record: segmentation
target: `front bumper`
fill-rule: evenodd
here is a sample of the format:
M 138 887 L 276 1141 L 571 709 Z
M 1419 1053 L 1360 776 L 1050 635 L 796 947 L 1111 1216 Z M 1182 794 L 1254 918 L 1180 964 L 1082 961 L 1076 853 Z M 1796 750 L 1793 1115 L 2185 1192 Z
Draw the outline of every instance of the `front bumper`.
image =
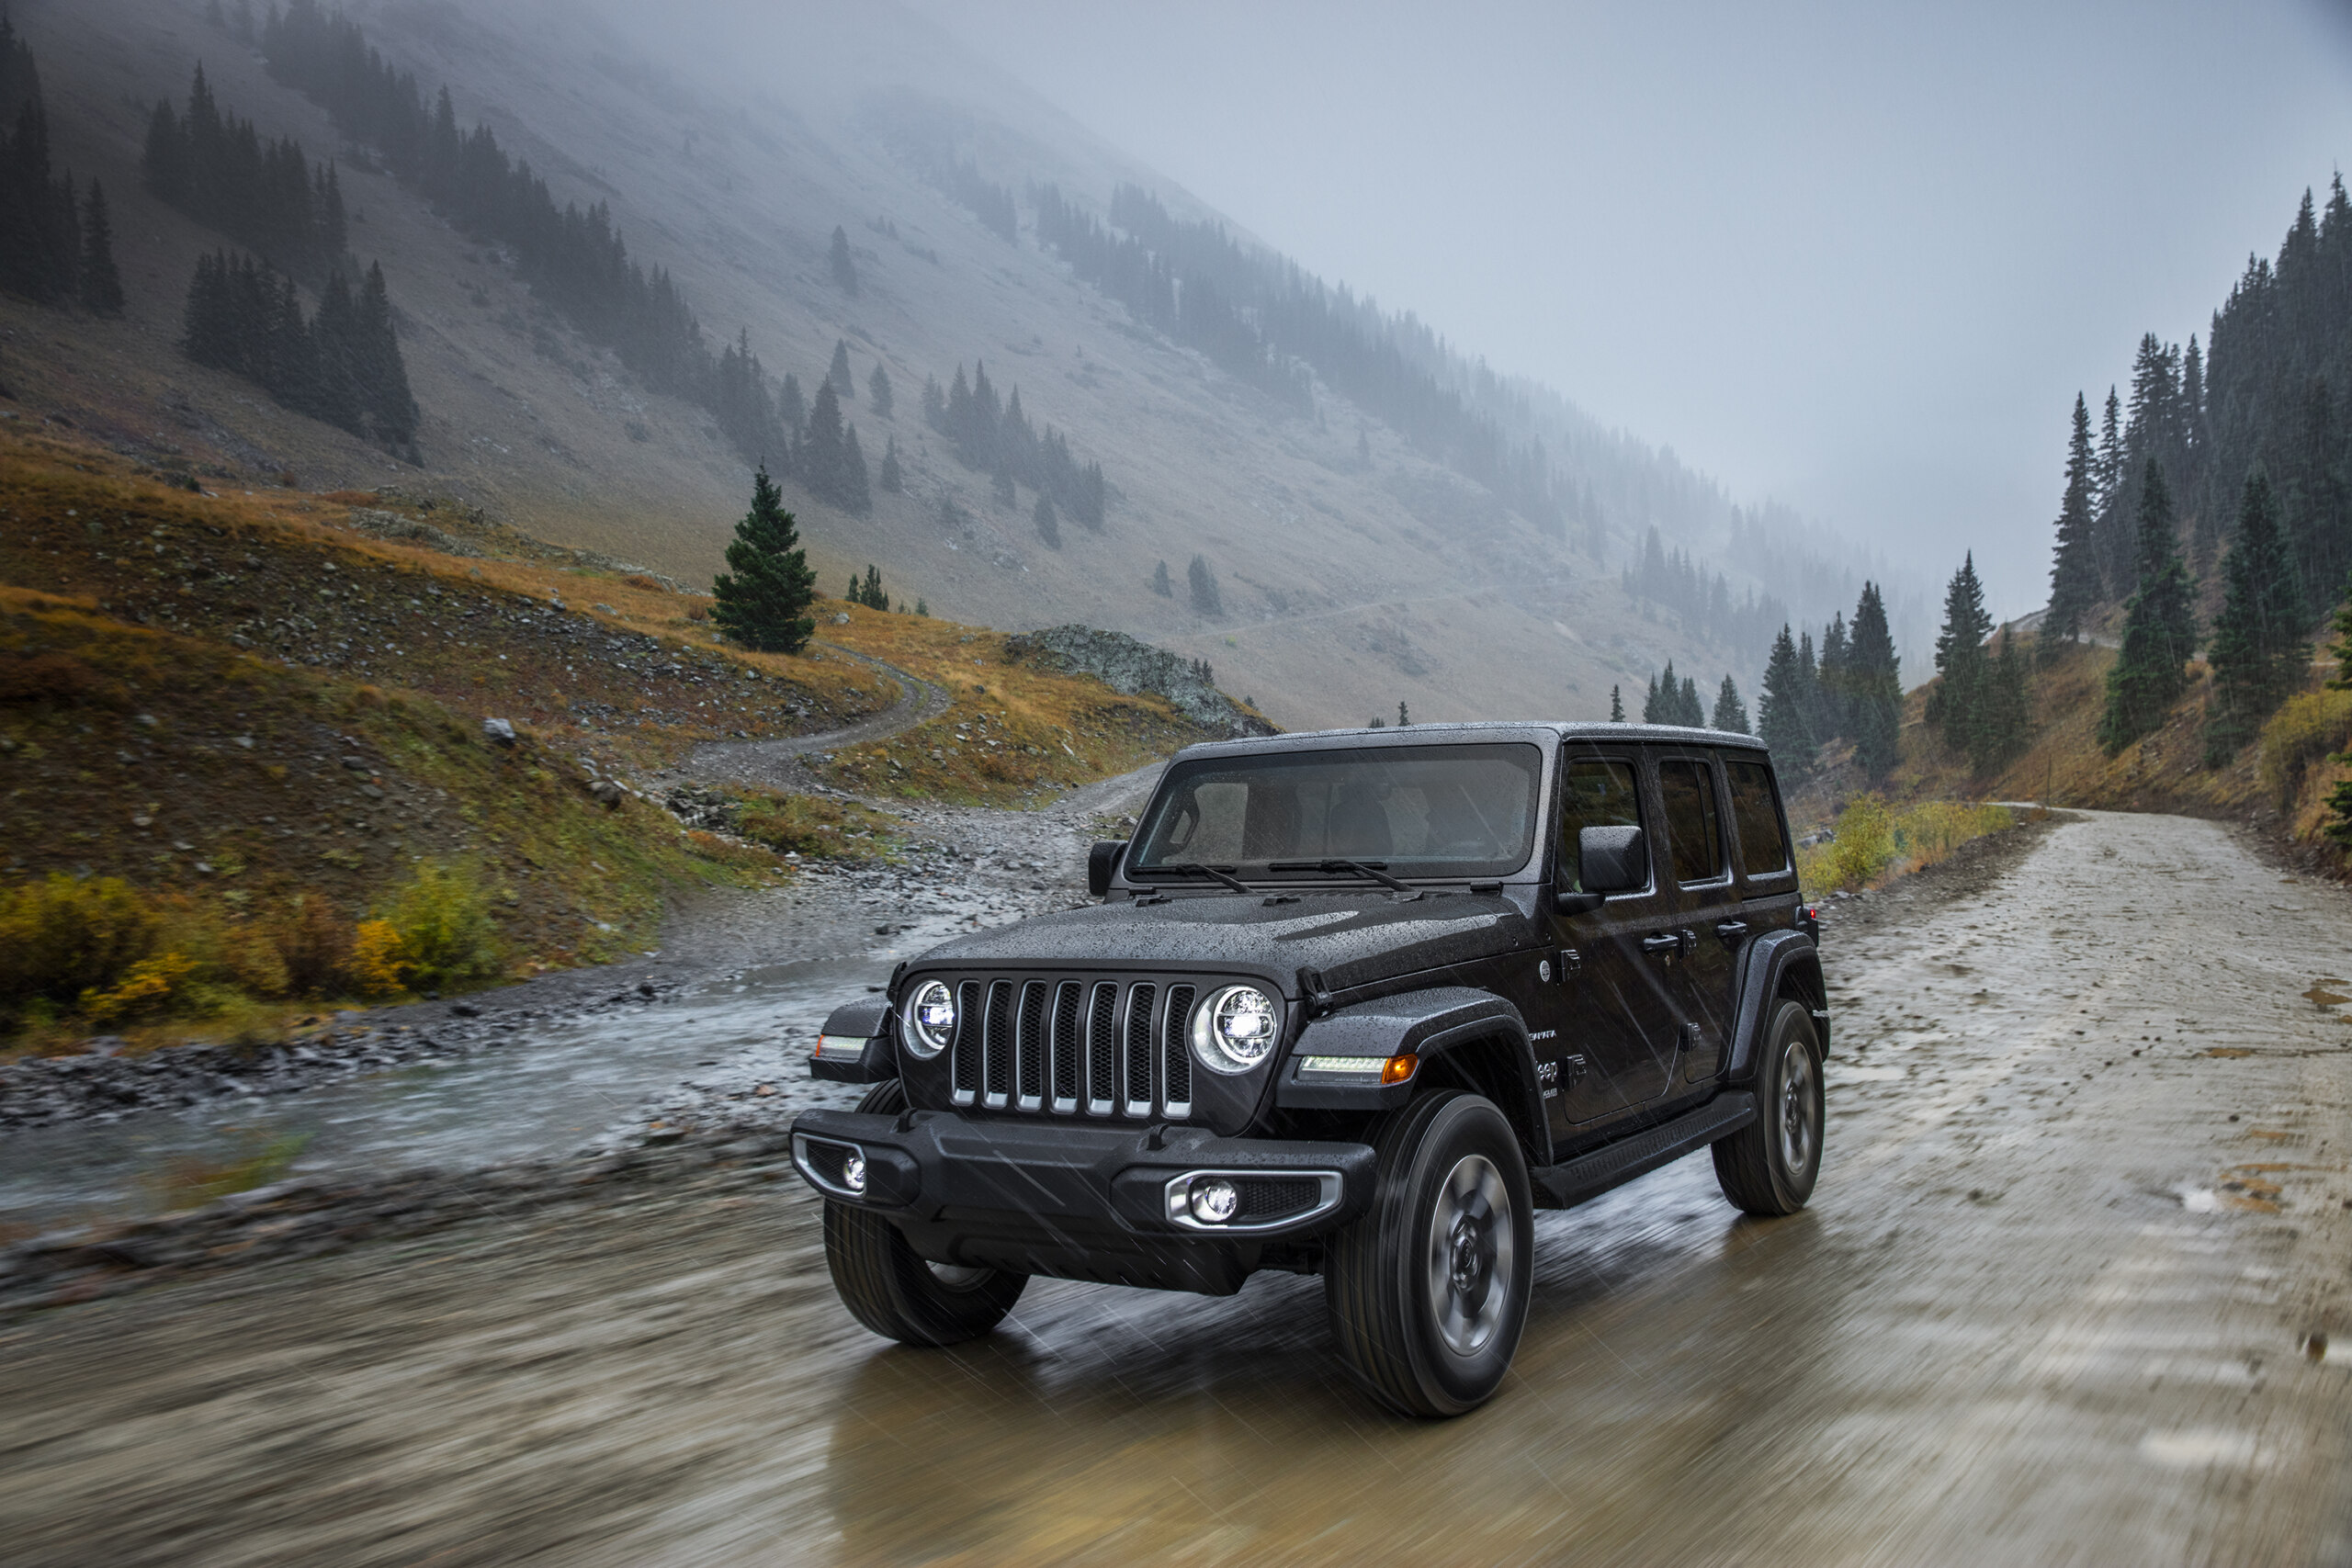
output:
M 1260 1263 L 1269 1247 L 1317 1237 L 1347 1223 L 1370 1205 L 1375 1151 L 1362 1144 L 1222 1138 L 1197 1128 L 1164 1128 L 1157 1144 L 1148 1130 L 922 1111 L 899 1116 L 814 1110 L 800 1115 L 793 1129 L 793 1160 L 806 1180 L 830 1200 L 870 1210 L 899 1226 L 918 1253 L 936 1262 L 1003 1268 L 1021 1272 L 1226 1293 Z M 1192 1182 L 1224 1179 L 1239 1194 L 1238 1208 L 1227 1224 L 1204 1223 L 1183 1201 Z M 851 1152 L 863 1166 L 861 1183 L 846 1179 Z

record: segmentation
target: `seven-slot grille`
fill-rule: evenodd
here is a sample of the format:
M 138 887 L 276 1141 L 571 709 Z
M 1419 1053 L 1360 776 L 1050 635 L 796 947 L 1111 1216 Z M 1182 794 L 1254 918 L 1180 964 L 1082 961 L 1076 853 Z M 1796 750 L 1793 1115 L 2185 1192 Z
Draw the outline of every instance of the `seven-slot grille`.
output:
M 1192 981 L 999 977 L 956 981 L 957 1023 L 949 1048 L 953 1103 L 992 1109 L 1140 1119 L 1182 1119 L 1191 1112 L 1193 1072 L 1189 1041 L 1190 1017 L 1203 987 Z

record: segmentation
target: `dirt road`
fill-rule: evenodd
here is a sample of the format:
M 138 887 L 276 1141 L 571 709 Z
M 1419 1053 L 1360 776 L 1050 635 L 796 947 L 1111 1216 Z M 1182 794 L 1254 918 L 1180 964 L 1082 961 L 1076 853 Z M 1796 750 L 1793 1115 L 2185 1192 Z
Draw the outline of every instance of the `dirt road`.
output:
M 1536 1304 L 1513 1379 L 1492 1406 L 1454 1423 L 1419 1426 L 1385 1416 L 1337 1374 L 1316 1281 L 1268 1275 L 1221 1302 L 1041 1280 L 993 1339 L 946 1354 L 888 1348 L 854 1328 L 831 1294 L 811 1201 L 791 1182 L 650 1192 L 627 1206 L 481 1226 L 43 1314 L 0 1336 L 0 1537 L 11 1563 L 1134 1562 L 2352 1562 L 2351 1025 L 2339 1014 L 2352 897 L 2281 878 L 2211 823 L 2100 815 L 2062 824 L 1989 886 L 1947 900 L 1898 895 L 1828 937 L 1838 1014 L 1828 1159 L 1813 1208 L 1782 1222 L 1742 1221 L 1717 1197 L 1706 1160 L 1683 1161 L 1580 1211 L 1540 1218 Z

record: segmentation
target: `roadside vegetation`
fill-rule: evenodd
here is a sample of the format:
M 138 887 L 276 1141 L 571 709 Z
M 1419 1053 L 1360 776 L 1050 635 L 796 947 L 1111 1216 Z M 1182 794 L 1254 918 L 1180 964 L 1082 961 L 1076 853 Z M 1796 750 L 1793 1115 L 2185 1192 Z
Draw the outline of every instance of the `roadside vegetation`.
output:
M 2019 814 L 2006 805 L 1933 800 L 1893 808 L 1877 794 L 1867 794 L 1850 800 L 1817 841 L 1799 848 L 1797 858 L 1801 887 L 1809 898 L 1836 891 L 1860 891 L 1939 863 L 1966 842 L 2016 826 Z
M 821 598 L 808 607 L 821 635 L 793 654 L 739 647 L 712 625 L 712 601 L 652 574 L 540 545 L 446 501 L 371 492 L 217 494 L 74 438 L 0 426 L 0 1054 L 67 1048 L 96 1032 L 121 1035 L 136 1049 L 175 1037 L 274 1042 L 304 1012 L 462 990 L 650 947 L 665 905 L 684 889 L 773 884 L 812 859 L 874 863 L 899 852 L 899 819 L 854 798 L 742 789 L 687 823 L 654 778 L 702 744 L 830 730 L 890 707 L 901 685 L 852 652 L 909 669 L 947 690 L 952 705 L 919 730 L 809 761 L 834 784 L 870 797 L 1030 803 L 1173 750 L 1205 732 L 1154 697 L 1125 697 L 1096 681 L 1006 663 L 995 633 Z

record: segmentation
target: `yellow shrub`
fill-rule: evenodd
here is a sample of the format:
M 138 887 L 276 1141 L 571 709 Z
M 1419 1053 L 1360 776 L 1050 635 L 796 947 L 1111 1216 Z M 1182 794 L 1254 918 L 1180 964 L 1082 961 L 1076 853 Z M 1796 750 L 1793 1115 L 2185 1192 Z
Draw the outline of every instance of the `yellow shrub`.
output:
M 1895 850 L 1891 821 L 1883 800 L 1873 794 L 1856 797 L 1838 818 L 1826 867 L 1834 886 L 1860 887 L 1878 875 L 1894 857 Z
M 174 951 L 134 964 L 119 984 L 106 990 L 85 989 L 79 998 L 80 1010 L 95 1023 L 105 1024 L 163 1014 L 187 999 L 191 980 L 199 967 L 194 960 Z
M 0 897 L 0 1006 L 41 998 L 68 1005 L 86 991 L 105 991 L 155 951 L 162 918 L 149 901 L 119 878 L 77 880 L 62 874 L 56 874 Z
M 2319 691 L 2300 694 L 2289 699 L 2263 727 L 2260 736 L 2260 777 L 2282 810 L 2292 805 L 2305 772 L 2315 762 L 2344 749 L 2352 739 L 2352 692 Z
M 418 988 L 440 988 L 487 978 L 496 974 L 499 965 L 497 935 L 488 897 L 470 872 L 426 861 L 417 866 L 410 881 L 395 895 L 387 918 L 409 972 L 409 982 Z
M 406 958 L 401 935 L 388 919 L 361 921 L 355 930 L 348 972 L 354 986 L 364 996 L 381 998 L 401 993 L 413 966 Z

